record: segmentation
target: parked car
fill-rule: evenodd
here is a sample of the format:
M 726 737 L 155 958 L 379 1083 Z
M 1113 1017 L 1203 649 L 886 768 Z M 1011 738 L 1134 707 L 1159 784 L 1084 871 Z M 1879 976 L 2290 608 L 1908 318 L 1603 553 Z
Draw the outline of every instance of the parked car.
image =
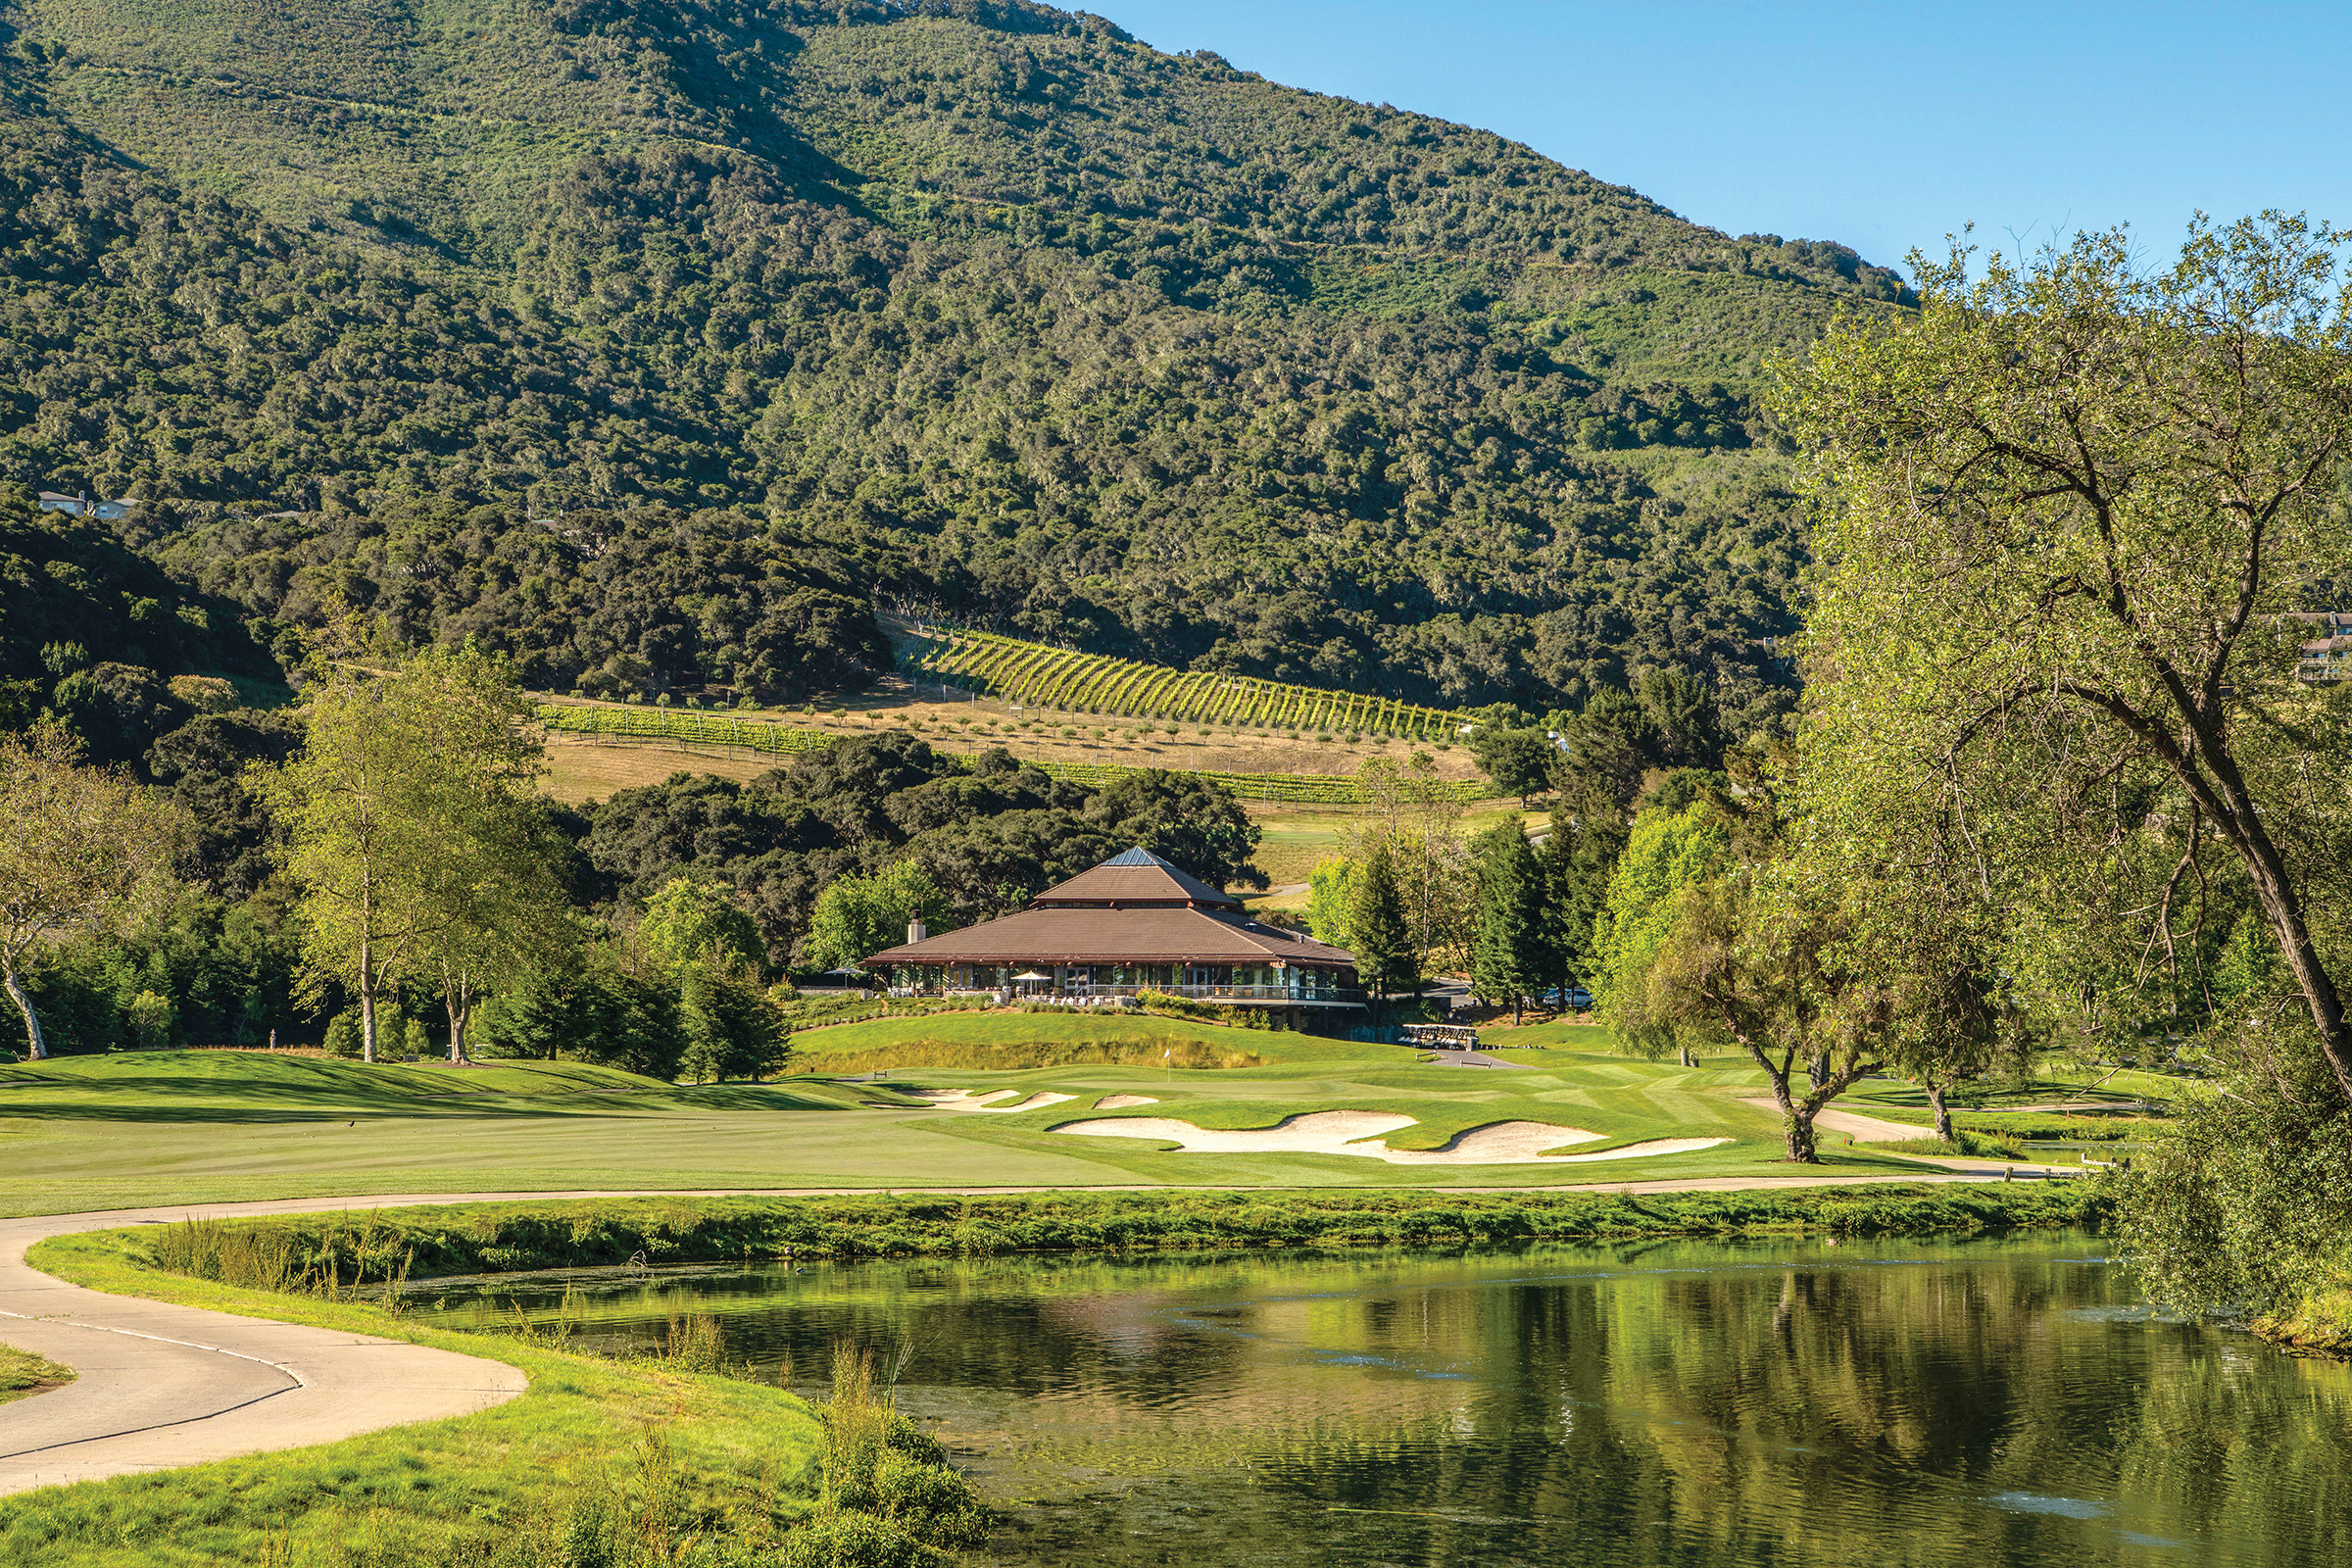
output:
M 1564 995 L 1560 988 L 1553 988 L 1543 993 L 1538 999 L 1544 1005 L 1555 1007 L 1563 1006 L 1577 1010 L 1590 1010 L 1593 1004 L 1593 998 L 1586 988 L 1572 986 L 1566 989 Z

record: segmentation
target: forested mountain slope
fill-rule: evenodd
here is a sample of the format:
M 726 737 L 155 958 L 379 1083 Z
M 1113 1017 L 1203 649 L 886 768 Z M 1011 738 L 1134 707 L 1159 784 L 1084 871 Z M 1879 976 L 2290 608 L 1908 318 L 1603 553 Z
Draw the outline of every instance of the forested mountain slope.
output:
M 137 539 L 258 620 L 383 612 L 406 637 L 474 635 L 535 653 L 554 681 L 618 667 L 651 691 L 721 682 L 785 693 L 850 678 L 876 641 L 835 603 L 863 596 L 1102 652 L 1460 705 L 1516 697 L 1548 708 L 1631 669 L 1676 662 L 1713 675 L 1735 719 L 1778 706 L 1760 638 L 1784 630 L 1802 542 L 1748 392 L 1765 354 L 1804 342 L 1836 309 L 1897 309 L 1897 280 L 1836 245 L 1726 236 L 1484 131 L 1276 86 L 1208 56 L 1164 56 L 1101 20 L 1013 3 L 368 0 L 20 0 L 0 72 L 0 479 L 145 498 Z M 679 607 L 547 654 L 564 575 L 590 575 L 594 539 L 662 537 L 723 538 L 733 576 L 666 588 Z M 288 510 L 257 539 L 236 516 Z

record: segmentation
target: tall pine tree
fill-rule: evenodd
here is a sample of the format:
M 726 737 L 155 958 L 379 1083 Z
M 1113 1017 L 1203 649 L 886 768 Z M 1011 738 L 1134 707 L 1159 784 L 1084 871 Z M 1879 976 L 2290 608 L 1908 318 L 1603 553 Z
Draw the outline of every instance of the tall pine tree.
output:
M 1516 1022 L 1522 1018 L 1526 995 L 1541 987 L 1549 967 L 1545 952 L 1547 899 L 1544 873 L 1528 842 L 1522 822 L 1514 817 L 1486 835 L 1478 874 L 1479 910 L 1472 950 L 1472 979 L 1475 992 L 1492 1002 L 1510 1001 Z
M 1374 844 L 1356 879 L 1350 929 L 1358 973 L 1376 1007 L 1381 994 L 1418 993 L 1421 987 L 1418 956 L 1390 849 L 1386 841 Z

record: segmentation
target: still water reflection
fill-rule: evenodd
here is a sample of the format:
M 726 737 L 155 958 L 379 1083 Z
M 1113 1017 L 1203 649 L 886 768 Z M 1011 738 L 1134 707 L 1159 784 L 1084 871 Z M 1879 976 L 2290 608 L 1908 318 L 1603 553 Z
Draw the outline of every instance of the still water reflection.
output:
M 2283 1357 L 2246 1337 L 2171 1321 L 2142 1307 L 2096 1237 L 2044 1234 L 1945 1244 L 1733 1243 L 1430 1253 L 1274 1253 L 771 1267 L 575 1281 L 593 1336 L 659 1342 L 677 1313 L 717 1315 L 733 1351 L 816 1391 L 833 1343 L 847 1336 L 906 1355 L 900 1394 L 1011 1515 L 988 1561 L 1091 1565 L 1810 1565 L 2352 1564 L 2352 1367 Z M 566 1282 L 541 1278 L 449 1286 L 446 1313 L 553 1313 Z

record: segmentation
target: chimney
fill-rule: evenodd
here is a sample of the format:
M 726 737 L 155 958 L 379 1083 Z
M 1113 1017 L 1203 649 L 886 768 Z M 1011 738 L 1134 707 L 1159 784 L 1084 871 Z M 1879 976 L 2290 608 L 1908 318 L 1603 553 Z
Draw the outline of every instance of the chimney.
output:
M 927 939 L 927 926 L 922 919 L 918 918 L 908 923 L 906 940 L 908 944 L 920 943 Z

